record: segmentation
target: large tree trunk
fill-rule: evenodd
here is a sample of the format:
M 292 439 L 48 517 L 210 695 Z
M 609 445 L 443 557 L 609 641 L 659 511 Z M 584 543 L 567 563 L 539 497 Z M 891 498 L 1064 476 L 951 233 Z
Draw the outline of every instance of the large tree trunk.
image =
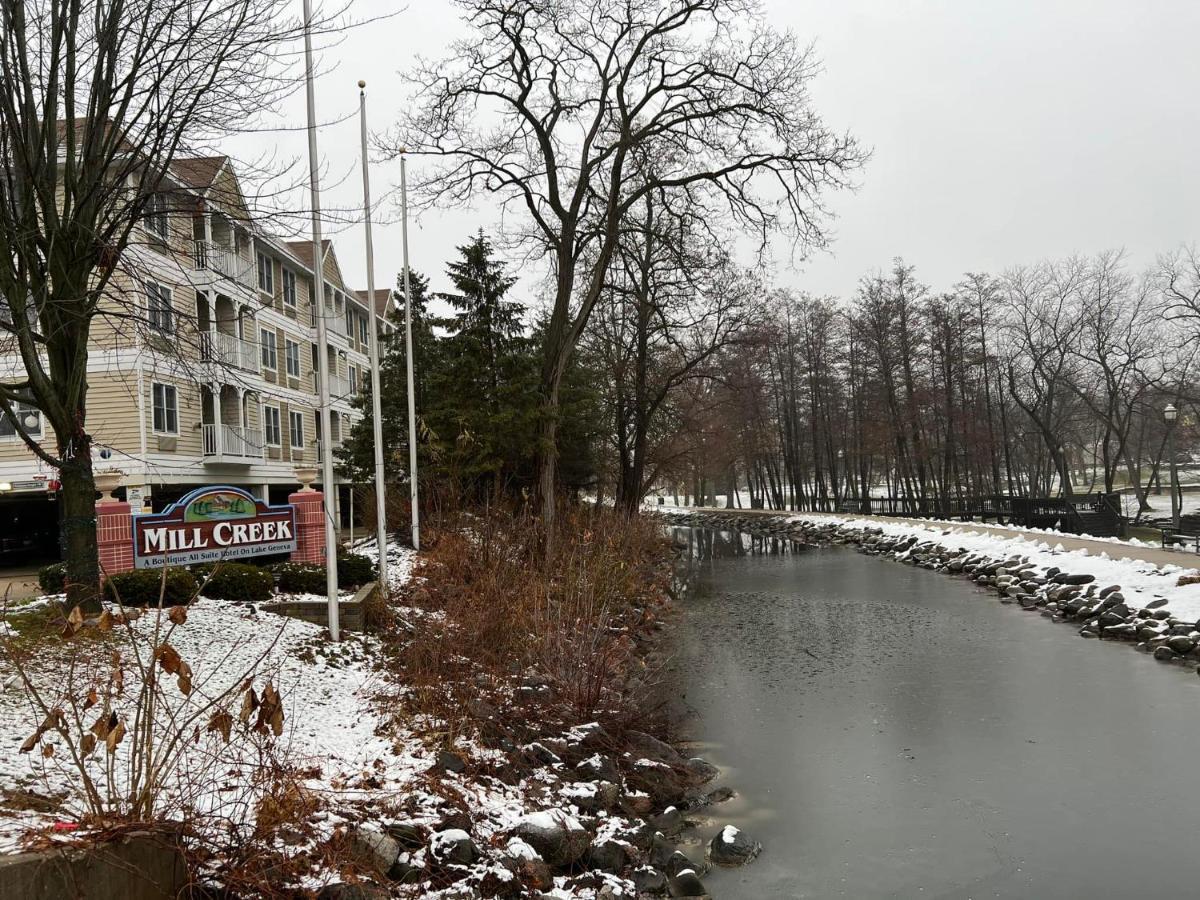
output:
M 66 461 L 60 471 L 61 491 L 60 496 L 61 510 L 60 543 L 66 568 L 67 607 L 79 605 L 84 612 L 99 612 L 101 608 L 97 534 L 95 513 L 96 491 L 91 462 L 91 448 L 86 435 L 77 435 L 72 447 L 70 438 L 60 438 L 60 451 Z

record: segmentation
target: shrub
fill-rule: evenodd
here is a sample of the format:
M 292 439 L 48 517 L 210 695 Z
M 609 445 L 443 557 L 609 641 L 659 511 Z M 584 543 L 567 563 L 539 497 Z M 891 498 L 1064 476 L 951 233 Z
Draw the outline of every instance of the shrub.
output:
M 105 596 L 114 602 L 118 597 L 124 606 L 157 606 L 161 597 L 164 606 L 185 605 L 197 595 L 197 581 L 190 571 L 182 568 L 168 568 L 164 585 L 162 570 L 156 569 L 141 569 L 110 575 L 105 580 Z
M 42 591 L 54 594 L 61 593 L 65 590 L 66 570 L 65 563 L 59 563 L 49 564 L 38 571 L 38 583 Z
M 356 588 L 372 581 L 377 577 L 375 564 L 367 557 L 360 554 L 339 549 L 338 556 L 338 582 L 339 588 Z M 324 591 L 324 584 L 317 591 Z
M 206 567 L 208 571 L 202 575 L 201 591 L 206 597 L 233 602 L 247 602 L 260 603 L 271 598 L 274 588 L 274 579 L 271 572 L 256 566 L 240 563 L 222 563 L 216 566 Z
M 324 568 L 316 565 L 288 562 L 276 566 L 274 570 L 278 578 L 278 586 L 281 591 L 291 593 L 307 593 L 324 594 L 326 589 L 326 573 Z

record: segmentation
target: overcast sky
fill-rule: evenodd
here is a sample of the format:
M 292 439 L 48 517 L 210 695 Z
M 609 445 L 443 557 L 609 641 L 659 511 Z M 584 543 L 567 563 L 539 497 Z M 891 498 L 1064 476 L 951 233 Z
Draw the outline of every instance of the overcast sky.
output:
M 813 91 L 817 108 L 832 127 L 850 130 L 874 152 L 856 193 L 832 197 L 836 237 L 830 250 L 793 269 L 778 265 L 776 283 L 821 294 L 849 297 L 859 278 L 901 256 L 918 267 L 918 277 L 938 290 L 950 287 L 964 271 L 992 271 L 1042 258 L 1125 247 L 1137 269 L 1150 264 L 1158 252 L 1200 239 L 1199 119 L 1200 57 L 1193 46 L 1200 31 L 1200 3 L 1170 0 L 766 0 L 773 24 L 815 42 L 825 68 Z M 397 116 L 405 89 L 402 68 L 413 53 L 435 56 L 462 30 L 453 6 L 444 0 L 412 0 L 392 20 L 358 30 L 325 55 L 318 91 L 319 119 L 333 121 L 356 110 L 358 78 L 367 78 L 371 129 L 382 130 Z M 489 208 L 426 215 L 410 229 L 412 265 L 434 277 L 434 288 L 445 288 L 444 263 L 477 226 L 495 221 Z M 326 198 L 330 206 L 361 204 L 357 119 L 324 126 L 319 139 L 327 175 Z M 377 285 L 391 284 L 401 264 L 400 225 L 390 220 L 375 229 Z M 361 227 L 333 234 L 343 269 L 355 284 L 366 285 Z M 394 189 L 400 176 L 395 162 L 373 165 L 373 189 L 378 197 Z M 400 9 L 388 0 L 355 0 L 355 14 L 365 16 Z M 304 154 L 304 133 L 277 135 L 284 155 Z M 286 113 L 291 123 L 303 123 L 303 96 Z M 527 277 L 516 290 L 526 300 L 535 287 Z M 255 147 L 277 139 L 259 136 Z M 394 208 L 379 212 L 395 220 Z

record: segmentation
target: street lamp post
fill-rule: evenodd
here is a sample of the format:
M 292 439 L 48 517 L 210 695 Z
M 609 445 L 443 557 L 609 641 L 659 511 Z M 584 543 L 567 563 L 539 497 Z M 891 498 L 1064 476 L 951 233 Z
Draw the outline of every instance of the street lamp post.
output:
M 1172 514 L 1172 526 L 1175 533 L 1179 533 L 1180 525 L 1180 500 L 1175 447 L 1175 424 L 1178 412 L 1173 404 L 1168 404 L 1164 411 L 1164 418 L 1168 427 L 1168 452 L 1169 456 Z

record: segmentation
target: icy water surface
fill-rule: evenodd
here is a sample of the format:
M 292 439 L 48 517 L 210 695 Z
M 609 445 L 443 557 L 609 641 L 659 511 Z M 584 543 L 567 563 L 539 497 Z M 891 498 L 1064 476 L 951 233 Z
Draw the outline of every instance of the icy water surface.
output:
M 714 762 L 728 769 L 724 779 L 740 796 L 716 808 L 705 838 L 726 821 L 740 825 L 767 847 L 760 859 L 742 871 L 712 871 L 705 880 L 717 898 L 1127 898 L 1150 896 L 1200 897 L 1200 680 L 1192 670 L 1157 663 L 1129 647 L 1080 639 L 1074 629 L 1006 605 L 959 579 L 840 549 L 701 560 L 695 594 L 686 601 L 677 665 L 686 732 Z

